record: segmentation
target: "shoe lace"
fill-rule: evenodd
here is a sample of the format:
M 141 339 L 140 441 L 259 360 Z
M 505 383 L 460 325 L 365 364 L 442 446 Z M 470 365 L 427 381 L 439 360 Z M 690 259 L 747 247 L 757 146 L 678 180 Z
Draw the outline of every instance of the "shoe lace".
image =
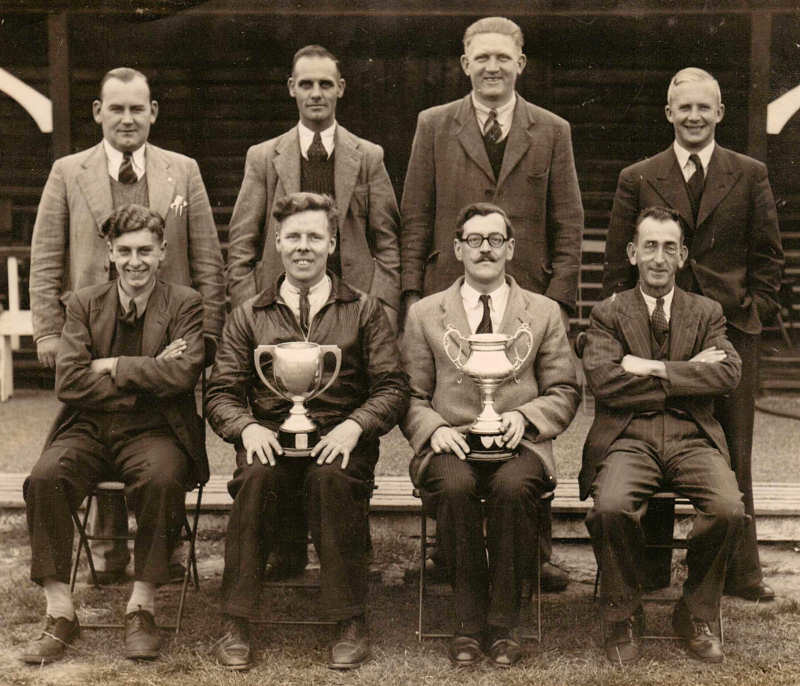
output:
M 708 622 L 704 620 L 692 617 L 692 621 L 694 633 L 696 636 L 700 636 L 713 637 L 713 633 Z

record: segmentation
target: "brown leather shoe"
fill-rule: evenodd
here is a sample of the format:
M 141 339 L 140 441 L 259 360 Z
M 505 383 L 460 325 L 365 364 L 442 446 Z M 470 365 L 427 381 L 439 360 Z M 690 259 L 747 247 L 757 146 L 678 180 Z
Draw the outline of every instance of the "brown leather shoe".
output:
M 520 644 L 513 631 L 509 629 L 497 627 L 490 627 L 488 634 L 489 638 L 488 643 L 489 647 L 487 653 L 495 666 L 503 668 L 509 668 L 516 664 L 522 657 L 522 652 Z
M 471 667 L 476 665 L 483 661 L 484 657 L 479 640 L 473 636 L 465 635 L 455 635 L 450 641 L 448 648 L 448 654 L 450 659 L 454 666 L 461 667 Z
M 77 616 L 71 620 L 62 617 L 54 618 L 48 615 L 45 619 L 41 634 L 26 645 L 20 657 L 23 662 L 31 664 L 48 664 L 63 657 L 66 647 L 72 643 L 81 633 Z
M 616 665 L 622 665 L 634 662 L 639 659 L 641 652 L 639 639 L 644 632 L 645 618 L 641 604 L 632 615 L 620 621 L 607 623 L 604 643 L 606 655 L 609 661 Z
M 754 585 L 738 589 L 731 589 L 725 588 L 724 595 L 739 597 L 752 602 L 770 602 L 775 600 L 775 591 L 768 585 L 762 581 Z
M 691 615 L 690 610 L 682 599 L 676 604 L 672 618 L 673 631 L 685 640 L 688 651 L 691 656 L 703 661 L 711 663 L 721 663 L 724 657 L 720 637 L 712 630 L 709 622 Z
M 369 658 L 370 653 L 368 633 L 364 614 L 339 622 L 340 635 L 338 640 L 331 645 L 328 667 L 332 669 L 345 670 L 358 668 Z
M 248 620 L 238 617 L 226 616 L 224 624 L 225 634 L 214 646 L 214 656 L 221 665 L 232 670 L 248 670 L 251 666 L 251 647 L 250 624 Z
M 140 609 L 134 612 L 126 614 L 125 621 L 125 654 L 128 659 L 154 659 L 159 656 L 161 640 L 152 612 Z

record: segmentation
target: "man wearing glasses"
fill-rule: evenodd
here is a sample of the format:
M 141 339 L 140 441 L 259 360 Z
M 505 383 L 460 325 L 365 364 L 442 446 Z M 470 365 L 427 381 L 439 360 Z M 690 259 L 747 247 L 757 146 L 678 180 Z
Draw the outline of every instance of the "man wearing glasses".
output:
M 575 372 L 558 302 L 523 289 L 505 271 L 514 254 L 513 228 L 504 210 L 487 202 L 465 206 L 458 218 L 454 246 L 455 258 L 463 264 L 464 272 L 448 289 L 424 298 L 410 307 L 401 351 L 411 387 L 410 408 L 400 427 L 416 453 L 410 465 L 411 480 L 421 489 L 425 509 L 436 515 L 439 547 L 454 591 L 456 624 L 449 650 L 450 660 L 459 667 L 477 664 L 486 652 L 497 667 L 510 667 L 522 657 L 516 632 L 521 602 L 521 582 L 531 572 L 531 541 L 536 539 L 539 497 L 556 485 L 551 440 L 568 427 L 576 411 L 579 399 Z M 476 333 L 500 333 L 512 335 L 523 325 L 530 327 L 533 349 L 513 380 L 500 386 L 494 404 L 503 421 L 505 446 L 519 452 L 505 462 L 478 463 L 469 461 L 469 449 L 464 433 L 482 408 L 478 386 L 451 363 L 442 344 L 445 330 L 454 326 L 464 338 Z M 488 565 L 484 546 L 482 496 L 486 498 Z

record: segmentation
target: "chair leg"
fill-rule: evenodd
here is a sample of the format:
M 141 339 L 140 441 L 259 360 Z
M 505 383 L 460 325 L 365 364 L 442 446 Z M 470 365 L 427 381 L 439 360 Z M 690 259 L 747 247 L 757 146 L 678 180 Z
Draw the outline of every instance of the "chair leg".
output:
M 202 499 L 203 485 L 198 486 L 198 492 L 194 510 L 193 521 L 193 525 L 189 524 L 188 516 L 184 518 L 184 526 L 189 544 L 189 548 L 179 600 L 178 610 L 176 619 L 175 634 L 179 634 L 181 626 L 187 591 L 190 577 L 194 576 L 194 584 L 195 590 L 199 590 L 199 577 L 197 569 L 196 552 L 196 540 Z
M 95 588 L 100 588 L 89 545 L 89 540 L 86 532 L 86 528 L 95 494 L 91 493 L 87 496 L 87 502 L 85 512 L 82 523 L 76 510 L 72 511 L 73 522 L 78 533 L 79 540 L 72 569 L 70 591 L 74 592 L 81 553 L 82 549 L 86 551 L 92 582 Z
M 423 620 L 424 604 L 425 582 L 427 547 L 427 518 L 423 507 L 421 507 L 420 514 L 420 561 L 418 611 L 418 628 L 417 630 L 418 642 L 422 642 L 423 638 Z

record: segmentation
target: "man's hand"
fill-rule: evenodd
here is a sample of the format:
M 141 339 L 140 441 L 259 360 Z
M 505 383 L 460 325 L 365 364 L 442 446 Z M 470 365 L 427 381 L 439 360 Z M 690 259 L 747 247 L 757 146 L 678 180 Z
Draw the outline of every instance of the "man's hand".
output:
M 621 365 L 626 372 L 639 376 L 654 376 L 667 379 L 666 369 L 664 363 L 660 361 L 647 359 L 628 354 L 622 358 Z
M 251 423 L 245 427 L 241 434 L 242 444 L 246 451 L 246 461 L 248 465 L 252 465 L 254 454 L 263 465 L 276 466 L 275 454 L 283 454 L 283 450 L 278 441 L 276 433 L 268 428 L 256 423 Z
M 512 450 L 517 447 L 523 436 L 527 424 L 527 420 L 521 412 L 517 410 L 501 413 L 501 418 L 504 432 L 503 439 L 505 446 Z
M 90 371 L 100 374 L 106 374 L 113 375 L 114 369 L 118 358 L 114 357 L 107 357 L 105 358 L 101 358 L 93 359 L 90 364 Z
M 463 435 L 451 426 L 441 426 L 435 430 L 430 439 L 430 444 L 433 451 L 438 454 L 445 453 L 453 453 L 462 461 L 467 459 L 466 456 L 470 451 L 469 447 Z
M 324 436 L 320 440 L 312 449 L 311 456 L 315 458 L 318 465 L 333 462 L 338 455 L 342 455 L 341 469 L 346 469 L 349 462 L 351 452 L 355 447 L 363 431 L 362 427 L 355 421 L 351 419 L 346 419 L 336 426 Z
M 37 342 L 37 358 L 41 364 L 51 369 L 54 369 L 56 365 L 56 358 L 61 336 L 52 336 Z
M 714 363 L 725 361 L 727 355 L 725 351 L 717 348 L 716 346 L 712 346 L 705 349 L 690 359 L 691 362 Z
M 157 360 L 166 360 L 179 359 L 185 351 L 187 347 L 186 341 L 182 338 L 178 338 L 167 345 L 156 357 Z

